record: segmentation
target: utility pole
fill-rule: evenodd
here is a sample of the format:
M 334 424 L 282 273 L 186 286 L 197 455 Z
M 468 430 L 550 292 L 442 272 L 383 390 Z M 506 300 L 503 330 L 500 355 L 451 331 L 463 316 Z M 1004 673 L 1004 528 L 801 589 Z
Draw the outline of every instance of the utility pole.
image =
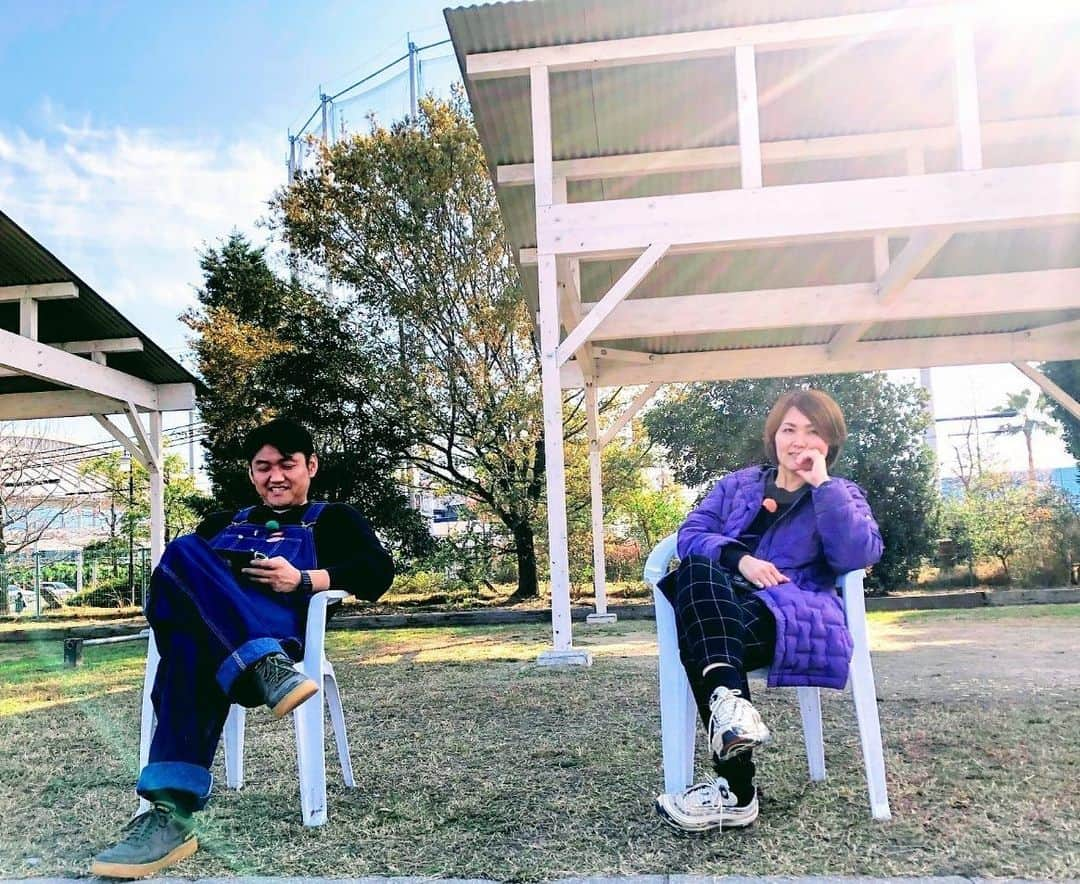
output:
M 195 475 L 194 462 L 194 430 L 193 411 L 189 410 L 188 415 L 189 420 L 188 431 L 188 457 L 189 475 L 194 479 Z
M 325 146 L 329 142 L 328 133 L 329 129 L 328 108 L 329 97 L 323 93 L 320 85 L 321 123 L 321 138 Z

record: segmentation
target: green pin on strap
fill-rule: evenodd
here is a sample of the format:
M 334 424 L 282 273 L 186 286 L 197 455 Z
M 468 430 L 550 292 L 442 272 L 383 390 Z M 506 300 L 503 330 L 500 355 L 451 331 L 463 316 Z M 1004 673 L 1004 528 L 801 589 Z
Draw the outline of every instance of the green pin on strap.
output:
M 265 523 L 265 527 L 270 531 L 275 531 L 279 530 L 281 526 L 278 521 L 274 520 L 269 520 Z

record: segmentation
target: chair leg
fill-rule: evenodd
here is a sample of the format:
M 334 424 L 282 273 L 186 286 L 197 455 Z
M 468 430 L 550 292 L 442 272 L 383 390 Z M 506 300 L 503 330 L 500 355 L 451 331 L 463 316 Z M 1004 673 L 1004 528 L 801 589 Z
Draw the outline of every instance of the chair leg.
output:
M 327 663 L 328 668 L 324 675 L 323 684 L 334 733 L 345 786 L 352 788 L 356 786 L 349 750 L 345 720 L 335 674 L 331 666 Z
M 671 606 L 659 591 L 654 591 L 658 643 L 661 728 L 665 791 L 670 794 L 680 792 L 689 786 L 693 778 L 695 741 L 696 710 L 694 701 L 678 651 L 674 614 Z
M 324 694 L 321 690 L 317 695 L 300 705 L 293 713 L 296 733 L 298 770 L 303 824 L 307 826 L 321 826 L 327 821 L 324 728 L 323 708 L 324 704 Z
M 242 706 L 233 704 L 230 708 L 223 730 L 224 760 L 225 764 L 226 784 L 229 789 L 240 790 L 244 785 L 244 738 L 246 719 L 246 709 Z
M 859 728 L 872 815 L 875 820 L 890 820 L 891 814 L 888 800 L 883 751 L 875 686 L 868 648 L 856 648 L 851 665 L 850 680 Z
M 810 781 L 823 781 L 826 777 L 820 697 L 820 690 L 815 687 L 799 687 L 797 690 L 802 720 Z

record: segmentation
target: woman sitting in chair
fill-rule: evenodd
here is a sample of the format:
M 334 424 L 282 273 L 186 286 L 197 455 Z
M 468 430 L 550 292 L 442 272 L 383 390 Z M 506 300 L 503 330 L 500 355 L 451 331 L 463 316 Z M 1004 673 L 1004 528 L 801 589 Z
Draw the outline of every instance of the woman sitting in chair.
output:
M 841 602 L 834 587 L 836 575 L 873 564 L 883 552 L 879 530 L 861 489 L 850 481 L 828 475 L 848 434 L 841 410 L 829 396 L 819 390 L 799 389 L 785 393 L 772 406 L 762 435 L 769 464 L 740 470 L 722 478 L 678 530 L 679 568 L 658 584 L 674 608 L 681 657 L 709 740 L 716 778 L 656 799 L 658 812 L 677 829 L 694 832 L 748 826 L 759 816 L 752 749 L 769 744 L 771 735 L 751 702 L 746 672 L 769 666 L 769 686 L 815 686 L 842 689 L 846 683 L 852 647 Z

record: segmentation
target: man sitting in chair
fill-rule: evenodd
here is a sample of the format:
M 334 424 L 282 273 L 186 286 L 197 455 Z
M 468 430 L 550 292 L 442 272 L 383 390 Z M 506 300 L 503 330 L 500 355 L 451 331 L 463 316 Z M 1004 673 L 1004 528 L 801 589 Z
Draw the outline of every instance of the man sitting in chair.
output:
M 373 602 L 391 585 L 394 565 L 367 521 L 354 507 L 308 501 L 308 491 L 319 466 L 310 432 L 292 420 L 278 419 L 254 429 L 243 442 L 250 478 L 262 503 L 235 513 L 215 513 L 202 522 L 193 533 L 170 542 L 152 576 L 145 612 L 161 655 L 151 696 L 157 719 L 147 766 L 141 771 L 135 790 L 153 806 L 130 821 L 119 843 L 97 855 L 91 866 L 92 874 L 135 879 L 155 874 L 197 851 L 192 814 L 206 804 L 213 784 L 210 769 L 231 703 L 267 706 L 278 719 L 317 693 L 320 687 L 292 666 L 302 657 L 308 602 L 312 593 L 341 588 Z

